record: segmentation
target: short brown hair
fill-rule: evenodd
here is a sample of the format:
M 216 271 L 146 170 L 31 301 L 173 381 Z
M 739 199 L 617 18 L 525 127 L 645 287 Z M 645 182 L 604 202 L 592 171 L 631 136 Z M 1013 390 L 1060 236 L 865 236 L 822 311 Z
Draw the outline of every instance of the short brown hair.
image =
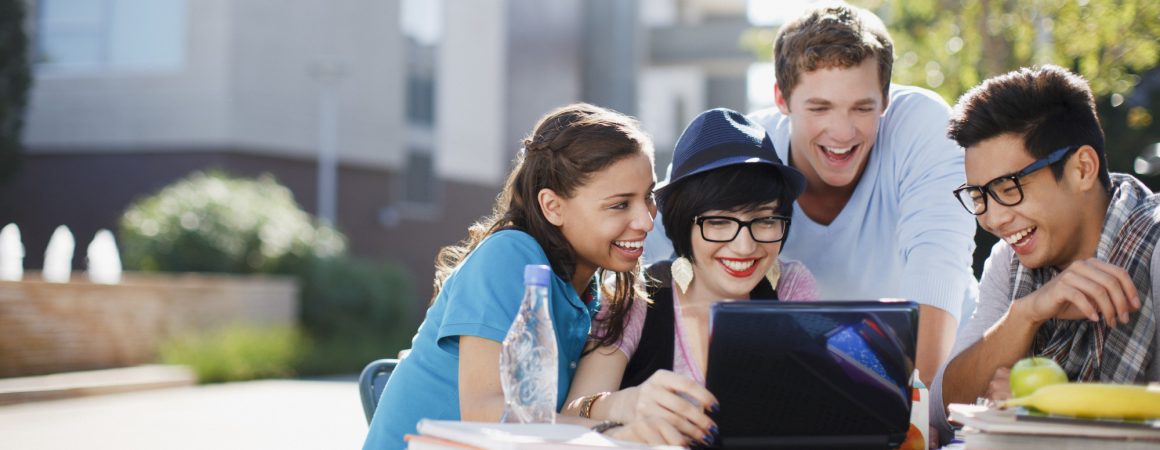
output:
M 781 27 L 774 42 L 774 59 L 777 84 L 787 101 L 803 73 L 826 68 L 849 68 L 860 64 L 868 58 L 875 57 L 878 63 L 878 73 L 884 99 L 888 99 L 893 60 L 893 43 L 882 21 L 870 11 L 843 3 L 831 3 L 811 10 Z

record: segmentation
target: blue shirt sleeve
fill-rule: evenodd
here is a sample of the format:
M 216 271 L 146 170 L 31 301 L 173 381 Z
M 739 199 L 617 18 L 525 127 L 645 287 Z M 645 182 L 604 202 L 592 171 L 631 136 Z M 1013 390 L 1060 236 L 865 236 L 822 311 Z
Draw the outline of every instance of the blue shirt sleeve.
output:
M 945 135 L 950 111 L 944 101 L 927 91 L 916 90 L 894 99 L 901 104 L 889 106 L 895 113 L 883 127 L 891 136 L 891 141 L 901 144 L 896 152 L 896 167 L 900 202 L 900 214 L 898 225 L 900 249 L 904 263 L 900 295 L 943 309 L 959 320 L 966 300 L 968 308 L 973 308 L 974 298 L 965 298 L 975 291 L 969 284 L 976 283 L 970 269 L 974 248 L 975 220 L 949 194 L 965 182 L 963 150 Z
M 447 303 L 438 333 L 439 346 L 445 349 L 456 346 L 458 336 L 475 336 L 502 342 L 519 308 L 524 290 L 523 279 L 524 266 L 528 264 L 549 264 L 547 256 L 533 237 L 520 231 L 509 230 L 496 233 L 486 239 L 468 256 L 448 279 L 444 299 Z

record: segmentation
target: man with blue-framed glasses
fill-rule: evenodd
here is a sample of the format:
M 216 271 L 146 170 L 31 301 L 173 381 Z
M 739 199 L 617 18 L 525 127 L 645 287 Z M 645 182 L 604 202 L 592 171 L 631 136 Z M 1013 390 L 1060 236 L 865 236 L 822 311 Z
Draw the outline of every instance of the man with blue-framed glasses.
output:
M 1134 383 L 1160 380 L 1158 304 L 1152 297 L 1160 292 L 1160 197 L 1132 176 L 1108 172 L 1102 131 L 1089 87 L 1083 78 L 1055 66 L 1019 70 L 986 81 L 959 99 L 947 133 L 965 149 L 966 183 L 953 191 L 955 198 L 983 229 L 1001 238 L 984 267 L 977 310 L 958 337 L 948 363 L 936 378 L 930 394 L 935 404 L 972 403 L 978 399 L 999 400 L 1011 397 L 1008 370 L 1019 359 L 1033 355 L 1050 357 L 1061 365 L 1071 381 Z M 945 444 L 951 436 L 943 408 L 932 420 Z
M 997 177 L 984 184 L 976 186 L 965 184 L 954 190 L 953 194 L 968 212 L 976 216 L 984 214 L 987 209 L 987 200 L 988 195 L 1001 205 L 1008 206 L 1015 206 L 1024 199 L 1021 178 L 1061 161 L 1073 151 L 1081 147 L 1076 145 L 1069 145 L 1054 151 L 1042 158 L 1036 160 L 1017 172 Z

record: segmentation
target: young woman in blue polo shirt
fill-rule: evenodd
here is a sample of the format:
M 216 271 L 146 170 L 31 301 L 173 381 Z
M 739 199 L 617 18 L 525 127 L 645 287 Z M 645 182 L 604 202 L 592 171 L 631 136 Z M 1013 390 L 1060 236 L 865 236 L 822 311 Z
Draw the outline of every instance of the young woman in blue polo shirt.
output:
M 479 421 L 499 421 L 504 405 L 498 365 L 502 341 L 521 303 L 524 265 L 549 264 L 555 272 L 549 289 L 551 314 L 558 344 L 558 409 L 562 406 L 597 311 L 603 306 L 602 329 L 614 330 L 602 338 L 608 345 L 617 341 L 640 281 L 639 258 L 656 210 L 651 191 L 655 184 L 652 143 L 635 120 L 615 112 L 587 104 L 574 104 L 557 110 L 542 118 L 525 141 L 491 215 L 470 227 L 468 238 L 459 244 L 442 249 L 436 259 L 435 297 L 413 341 L 410 355 L 399 364 L 387 384 L 363 448 L 370 449 L 404 448 L 404 434 L 414 433 L 418 420 L 425 418 Z M 651 441 L 632 434 L 637 430 L 655 430 L 656 426 L 629 426 L 609 431 L 617 437 Z

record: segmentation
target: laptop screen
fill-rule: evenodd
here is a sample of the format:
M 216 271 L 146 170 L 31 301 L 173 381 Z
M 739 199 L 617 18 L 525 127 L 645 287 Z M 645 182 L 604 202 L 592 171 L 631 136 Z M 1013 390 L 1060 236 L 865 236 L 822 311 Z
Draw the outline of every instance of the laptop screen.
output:
M 713 415 L 720 431 L 717 442 L 723 448 L 818 447 L 897 447 L 904 439 L 909 426 L 911 403 L 911 377 L 914 369 L 918 316 L 918 304 L 908 301 L 851 301 L 785 302 L 752 300 L 720 303 L 713 305 L 706 384 L 720 402 L 720 412 Z

